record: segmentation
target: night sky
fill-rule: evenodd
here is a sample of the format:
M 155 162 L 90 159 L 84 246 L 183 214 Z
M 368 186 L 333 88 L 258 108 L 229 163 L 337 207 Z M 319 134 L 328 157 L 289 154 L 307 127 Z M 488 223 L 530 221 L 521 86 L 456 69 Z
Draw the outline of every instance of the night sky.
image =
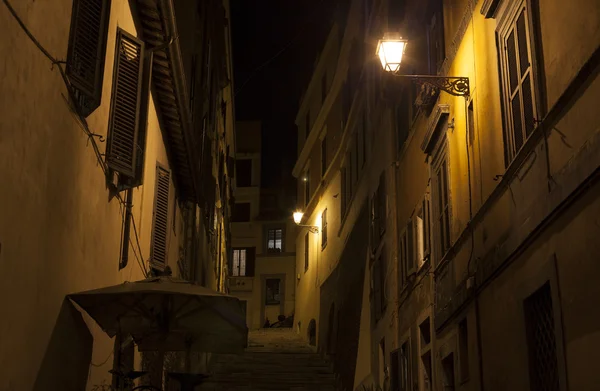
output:
M 301 96 L 308 83 L 317 56 L 323 46 L 330 24 L 331 17 L 336 0 L 231 0 L 232 28 L 235 86 L 236 120 L 263 120 L 262 149 L 263 153 L 262 186 L 276 186 L 281 184 L 282 172 L 289 177 L 296 158 L 297 142 L 296 127 L 294 123 Z

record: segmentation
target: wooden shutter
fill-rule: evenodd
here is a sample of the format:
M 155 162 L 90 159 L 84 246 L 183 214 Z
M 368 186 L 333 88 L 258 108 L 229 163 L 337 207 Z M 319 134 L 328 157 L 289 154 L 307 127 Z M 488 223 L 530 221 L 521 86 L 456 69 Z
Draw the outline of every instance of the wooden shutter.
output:
M 378 205 L 379 209 L 378 213 L 379 221 L 378 225 L 379 231 L 379 236 L 383 236 L 386 228 L 387 207 L 386 202 L 386 198 L 387 196 L 386 191 L 385 170 L 380 176 L 378 191 L 377 193 L 378 197 Z
M 345 215 L 348 199 L 347 201 L 346 186 L 346 168 L 344 167 L 343 166 L 340 172 L 341 184 L 341 217 L 343 218 Z
M 143 42 L 122 30 L 118 30 L 117 35 L 113 81 L 113 86 L 106 158 L 110 168 L 128 177 L 135 177 L 136 169 L 137 147 L 139 131 L 138 126 L 140 118 L 141 95 L 144 48 Z
M 138 132 L 136 150 L 136 168 L 134 177 L 130 181 L 130 186 L 134 187 L 142 185 L 143 183 L 145 156 L 145 150 L 147 134 L 147 128 L 152 74 L 153 54 L 150 53 L 144 57 L 143 64 L 141 98 L 139 117 Z
M 170 171 L 157 164 L 156 171 L 156 178 L 154 206 L 153 225 L 152 236 L 151 259 L 153 263 L 164 267 L 167 262 L 167 241 L 169 214 Z
M 415 251 L 415 237 L 416 237 L 414 228 L 413 221 L 409 221 L 406 230 L 407 239 L 406 242 L 407 250 L 406 248 L 407 270 L 407 276 L 413 274 L 416 270 L 416 257 L 417 251 Z
M 375 321 L 378 321 L 380 319 L 382 310 L 381 305 L 382 302 L 381 297 L 382 292 L 381 291 L 381 269 L 380 260 L 377 260 L 374 264 L 372 269 L 373 289 L 373 301 L 374 307 Z
M 80 96 L 79 105 L 83 115 L 87 116 L 100 105 L 104 68 L 107 35 L 111 0 L 75 0 L 73 3 L 67 60 L 66 73 L 70 82 Z
M 256 249 L 255 247 L 251 247 L 246 249 L 246 276 L 251 277 L 255 276 L 255 265 Z
M 424 255 L 424 259 L 428 259 L 430 255 L 431 251 L 431 229 L 430 206 L 430 195 L 431 194 L 427 193 L 424 198 L 423 203 L 423 221 L 424 219 L 423 225 Z

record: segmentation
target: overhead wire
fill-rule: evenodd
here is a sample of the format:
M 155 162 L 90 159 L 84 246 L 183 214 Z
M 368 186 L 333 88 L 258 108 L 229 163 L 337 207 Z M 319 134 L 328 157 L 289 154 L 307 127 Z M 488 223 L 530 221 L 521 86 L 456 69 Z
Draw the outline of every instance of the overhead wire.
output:
M 65 71 L 62 65 L 67 62 L 57 60 L 39 41 L 31 32 L 17 13 L 8 0 L 2 0 L 9 12 L 24 32 L 32 42 L 52 64 L 51 71 L 56 66 L 67 89 L 70 98 L 72 102 L 76 102 L 76 99 L 73 88 Z M 91 131 L 84 116 L 80 112 L 76 104 L 69 104 L 69 108 L 76 116 L 77 122 L 88 138 L 88 143 L 91 143 L 93 149 L 98 163 L 106 177 L 108 170 L 106 163 L 103 158 L 95 138 L 101 136 L 92 132 Z M 143 258 L 137 232 L 135 228 L 135 219 L 131 216 L 134 226 L 135 237 L 142 260 L 140 266 L 145 277 L 147 272 L 145 265 L 143 265 Z M 121 196 L 118 192 L 115 196 L 122 207 L 126 204 Z M 130 242 L 130 237 L 126 239 Z

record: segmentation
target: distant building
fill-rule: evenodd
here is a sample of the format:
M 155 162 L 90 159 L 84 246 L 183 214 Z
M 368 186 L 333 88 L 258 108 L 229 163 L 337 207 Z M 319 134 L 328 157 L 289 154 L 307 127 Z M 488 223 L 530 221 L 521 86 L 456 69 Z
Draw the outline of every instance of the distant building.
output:
M 297 272 L 301 273 L 296 299 L 296 328 L 311 342 L 314 323 L 319 350 L 330 355 L 345 390 L 374 386 L 387 390 L 546 390 L 593 389 L 600 379 L 587 363 L 596 362 L 600 345 L 598 317 L 590 312 L 600 294 L 593 277 L 600 271 L 598 246 L 600 206 L 598 113 L 600 54 L 600 9 L 597 1 L 577 0 L 566 6 L 558 0 L 441 1 L 367 2 L 354 0 L 344 22 L 338 22 L 331 31 L 297 114 L 299 152 L 294 174 L 299 180 L 299 206 L 304 212 L 303 224 L 319 226 L 319 235 L 302 228 L 297 238 Z M 378 41 L 389 31 L 409 39 L 399 74 L 469 77 L 470 93 L 467 99 L 387 74 L 375 54 Z M 362 209 L 369 227 L 362 228 Z
M 0 384 L 0 390 L 90 389 L 103 383 L 118 385 L 109 372 L 119 355 L 124 368 L 141 368 L 132 343 L 122 349 L 118 341 L 111 341 L 86 314 L 83 318 L 64 297 L 69 294 L 142 279 L 147 275 L 163 273 L 168 266 L 176 276 L 225 292 L 227 256 L 230 247 L 229 222 L 234 148 L 231 52 L 228 1 L 159 0 L 155 1 L 59 0 L 48 3 L 9 1 L 25 25 L 55 60 L 66 63 L 53 64 L 31 41 L 3 3 L 0 7 L 0 20 L 3 26 L 0 50 L 3 99 L 0 104 L 0 262 L 7 277 L 0 289 L 6 315 L 0 318 L 0 329 L 4 335 L 0 355 L 4 374 Z M 57 67 L 65 69 L 66 83 L 62 79 Z
M 289 195 L 284 186 L 272 189 L 261 188 L 261 121 L 239 121 L 236 126 L 236 137 L 235 204 L 232 220 L 232 238 L 233 252 L 230 258 L 228 284 L 229 292 L 243 301 L 246 307 L 248 327 L 252 329 L 263 327 L 267 318 L 271 324 L 277 322 L 279 315 L 287 317 L 294 315 L 295 305 L 296 278 L 294 269 L 295 261 L 294 243 L 296 235 L 296 227 L 291 218 L 294 202 L 289 200 Z

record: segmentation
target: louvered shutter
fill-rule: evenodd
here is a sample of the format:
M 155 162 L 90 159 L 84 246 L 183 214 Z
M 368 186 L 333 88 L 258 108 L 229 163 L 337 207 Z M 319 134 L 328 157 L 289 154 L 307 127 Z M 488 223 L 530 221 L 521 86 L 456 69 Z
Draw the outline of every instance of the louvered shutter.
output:
M 157 165 L 156 174 L 155 194 L 152 237 L 151 257 L 153 264 L 165 267 L 167 259 L 167 241 L 169 214 L 169 200 L 170 178 L 170 171 L 165 169 Z
M 407 275 L 413 274 L 416 270 L 416 251 L 414 251 L 415 247 L 415 231 L 413 225 L 413 221 L 409 221 L 406 229 L 407 235 L 406 245 L 407 247 L 406 255 L 407 259 Z
M 79 106 L 84 116 L 88 115 L 100 105 L 104 68 L 107 35 L 111 0 L 75 0 L 73 3 L 67 61 L 66 72 L 70 82 L 75 89 Z
M 135 177 L 136 169 L 138 135 L 139 131 L 138 127 L 140 114 L 144 47 L 143 42 L 122 30 L 118 30 L 117 35 L 113 82 L 113 88 L 109 126 L 107 150 L 106 156 L 109 167 L 115 171 L 129 177 Z

